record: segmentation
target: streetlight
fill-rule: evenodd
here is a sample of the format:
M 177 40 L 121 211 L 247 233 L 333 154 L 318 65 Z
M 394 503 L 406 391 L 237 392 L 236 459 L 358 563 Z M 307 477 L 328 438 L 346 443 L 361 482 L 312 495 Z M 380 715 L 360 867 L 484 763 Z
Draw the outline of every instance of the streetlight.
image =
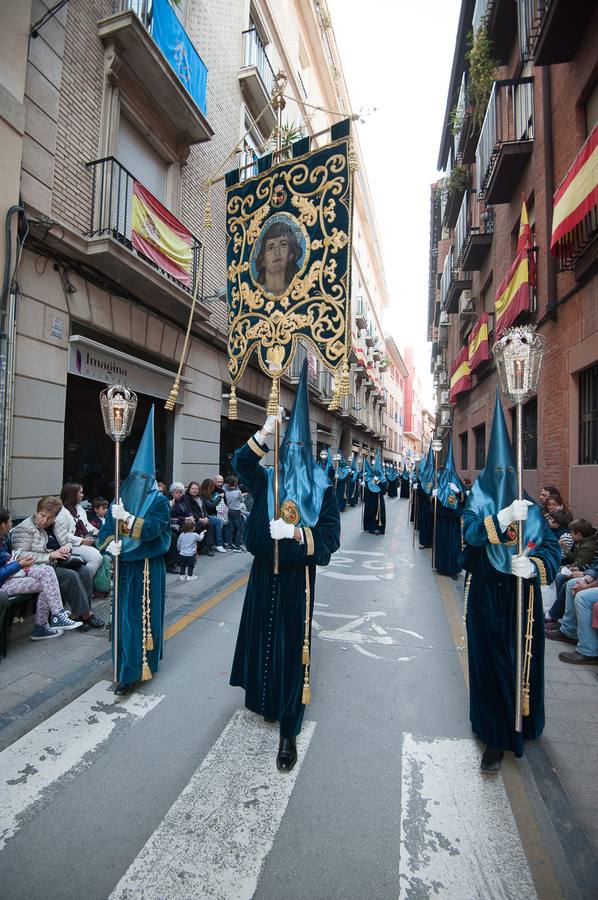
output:
M 501 390 L 505 397 L 516 404 L 516 455 L 518 499 L 523 500 L 523 450 L 522 409 L 523 403 L 536 393 L 545 347 L 543 337 L 537 335 L 533 326 L 523 326 L 506 330 L 500 339 L 494 344 L 492 351 L 496 362 Z M 516 664 L 515 731 L 522 732 L 522 715 L 529 715 L 529 667 L 531 663 L 531 627 L 527 628 L 526 645 L 525 677 L 523 658 L 523 623 L 524 583 L 522 578 L 517 577 L 516 629 Z M 518 522 L 517 554 L 522 555 L 524 547 L 523 534 L 523 522 Z M 533 593 L 531 595 L 528 620 L 532 613 Z
M 114 385 L 100 393 L 100 407 L 106 434 L 114 441 L 115 453 L 115 482 L 114 495 L 117 504 L 120 498 L 120 445 L 130 435 L 137 406 L 137 395 L 122 385 Z M 118 603 L 119 581 L 119 557 L 117 554 L 114 558 L 112 628 L 114 645 L 113 649 L 114 663 L 114 680 L 118 683 Z M 115 541 L 119 541 L 119 532 L 120 524 L 118 519 L 115 523 Z

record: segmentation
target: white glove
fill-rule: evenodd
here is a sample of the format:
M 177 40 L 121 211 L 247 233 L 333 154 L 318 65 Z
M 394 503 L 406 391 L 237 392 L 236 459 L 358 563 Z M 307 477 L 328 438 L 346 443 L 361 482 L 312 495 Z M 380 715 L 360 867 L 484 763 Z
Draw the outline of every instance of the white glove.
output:
M 534 577 L 536 573 L 535 567 L 528 557 L 523 555 L 521 556 L 514 556 L 511 560 L 511 568 L 512 574 L 518 577 L 529 579 Z
M 130 513 L 126 511 L 122 503 L 122 500 L 119 500 L 118 504 L 112 504 L 111 510 L 114 521 L 127 521 L 131 515 Z
M 437 498 L 438 494 L 438 489 L 436 488 L 434 488 L 432 492 L 432 496 L 433 498 Z
M 275 540 L 289 539 L 293 539 L 295 528 L 292 524 L 284 522 L 281 518 L 271 520 L 269 524 L 271 537 Z
M 528 507 L 533 505 L 532 501 L 524 500 L 514 500 L 509 506 L 502 509 L 498 512 L 497 517 L 500 526 L 503 531 L 512 523 L 514 522 L 527 520 L 528 514 Z
M 449 487 L 453 492 L 458 493 L 459 493 L 459 489 L 457 485 L 453 483 L 450 483 Z
M 108 546 L 107 545 L 106 551 L 114 557 L 120 556 L 122 545 L 122 543 L 119 539 L 119 541 L 112 540 Z
M 283 419 L 284 415 L 284 408 L 279 406 L 278 416 L 270 415 L 268 416 L 263 426 L 262 427 L 261 432 L 264 436 L 273 435 L 275 432 L 275 424 L 278 419 L 279 424 L 282 424 Z

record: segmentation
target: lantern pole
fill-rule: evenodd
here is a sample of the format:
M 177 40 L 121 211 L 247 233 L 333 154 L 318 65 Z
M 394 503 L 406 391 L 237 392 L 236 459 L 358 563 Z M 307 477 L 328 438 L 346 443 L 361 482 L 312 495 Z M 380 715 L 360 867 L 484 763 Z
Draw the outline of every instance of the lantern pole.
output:
M 517 478 L 517 500 L 523 500 L 523 452 L 522 407 L 527 400 L 536 393 L 544 351 L 544 339 L 536 334 L 534 326 L 524 326 L 507 329 L 493 347 L 492 351 L 496 361 L 500 386 L 505 397 L 516 404 L 516 456 Z M 515 731 L 522 733 L 522 715 L 529 715 L 529 697 L 526 693 L 524 706 L 523 649 L 524 587 L 524 579 L 517 576 L 516 603 L 516 639 L 515 710 Z M 517 531 L 517 554 L 522 556 L 524 548 L 524 521 L 519 521 Z M 531 655 L 531 646 L 525 649 Z
M 120 444 L 130 435 L 137 405 L 137 395 L 122 385 L 115 385 L 105 390 L 100 393 L 100 405 L 106 434 L 114 443 L 115 460 L 114 465 L 114 502 L 118 503 L 120 499 L 121 465 Z M 119 557 L 117 554 L 114 558 L 113 577 L 112 635 L 113 641 L 113 664 L 114 682 L 118 683 L 118 668 L 119 622 L 118 618 L 119 602 Z M 116 519 L 114 540 L 118 543 L 120 535 L 120 521 Z

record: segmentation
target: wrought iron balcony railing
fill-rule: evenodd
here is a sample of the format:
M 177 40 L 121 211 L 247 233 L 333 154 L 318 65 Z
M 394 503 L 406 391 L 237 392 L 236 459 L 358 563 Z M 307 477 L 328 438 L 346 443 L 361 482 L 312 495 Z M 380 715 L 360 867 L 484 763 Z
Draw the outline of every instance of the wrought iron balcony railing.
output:
M 133 254 L 141 257 L 166 278 L 190 294 L 194 293 L 200 273 L 201 243 L 192 236 L 192 261 L 188 284 L 184 283 L 162 268 L 154 261 L 133 247 L 132 238 L 132 207 L 133 187 L 136 180 L 130 172 L 113 157 L 107 157 L 85 164 L 92 173 L 92 195 L 90 228 L 86 235 L 92 238 L 109 236 L 119 242 Z M 178 223 L 186 230 L 184 224 Z
M 466 269 L 475 270 L 479 269 L 491 242 L 494 229 L 494 215 L 492 207 L 485 207 L 483 203 L 478 200 L 476 191 L 470 191 L 465 194 L 462 202 L 455 230 L 455 252 L 458 265 Z
M 264 88 L 268 96 L 270 96 L 274 81 L 275 74 L 267 55 L 265 48 L 256 28 L 254 27 L 243 32 L 243 68 L 255 67 L 263 83 Z
M 476 152 L 477 195 L 488 203 L 509 202 L 515 187 L 531 154 L 534 137 L 534 79 L 530 77 L 495 82 L 491 93 Z

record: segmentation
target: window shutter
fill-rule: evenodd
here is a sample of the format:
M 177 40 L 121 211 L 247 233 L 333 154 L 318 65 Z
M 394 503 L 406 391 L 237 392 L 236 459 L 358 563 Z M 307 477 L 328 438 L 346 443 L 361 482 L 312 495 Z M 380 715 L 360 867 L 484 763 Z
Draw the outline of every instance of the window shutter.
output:
M 116 158 L 130 173 L 137 180 L 153 194 L 160 202 L 165 204 L 167 172 L 167 165 L 142 136 L 125 117 L 121 116 L 119 124 Z

